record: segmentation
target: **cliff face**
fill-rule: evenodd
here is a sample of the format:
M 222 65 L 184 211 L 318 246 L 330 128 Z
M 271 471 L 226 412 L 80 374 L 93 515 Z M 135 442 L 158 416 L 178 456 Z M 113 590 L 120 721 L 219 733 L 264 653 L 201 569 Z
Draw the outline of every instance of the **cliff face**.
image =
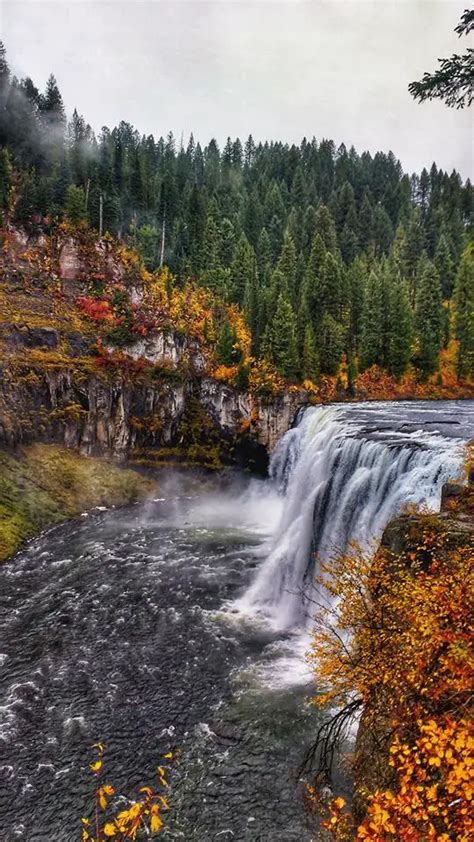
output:
M 32 238 L 15 228 L 4 233 L 0 278 L 0 444 L 10 448 L 36 441 L 60 443 L 90 455 L 155 464 L 175 460 L 212 467 L 239 460 L 264 470 L 269 452 L 292 423 L 298 408 L 305 400 L 305 393 L 298 390 L 264 398 L 255 393 L 240 392 L 213 376 L 212 345 L 203 343 L 197 334 L 205 320 L 213 316 L 199 290 L 179 291 L 171 299 L 163 284 L 156 294 L 157 280 L 110 242 L 94 241 L 86 232 L 81 239 L 66 232 Z M 123 323 L 133 324 L 127 335 Z M 155 293 L 152 306 L 150 289 Z
M 53 441 L 77 448 L 86 455 L 109 455 L 122 461 L 144 451 L 155 451 L 154 457 L 176 456 L 180 447 L 213 444 L 229 461 L 235 456 L 254 453 L 262 467 L 265 458 L 292 423 L 302 400 L 286 393 L 267 404 L 246 393 L 241 393 L 209 377 L 173 378 L 170 372 L 152 382 L 141 376 L 87 374 L 72 366 L 49 366 L 47 359 L 44 366 L 17 373 L 16 377 L 4 376 L 0 383 L 0 443 L 10 448 L 33 441 Z M 169 448 L 175 448 L 177 453 L 170 453 Z

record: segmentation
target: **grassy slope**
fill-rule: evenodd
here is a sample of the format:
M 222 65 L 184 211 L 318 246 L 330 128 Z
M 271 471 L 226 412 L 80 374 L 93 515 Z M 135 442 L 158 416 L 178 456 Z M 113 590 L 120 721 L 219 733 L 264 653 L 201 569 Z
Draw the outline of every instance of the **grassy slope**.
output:
M 0 450 L 0 560 L 4 560 L 14 553 L 26 539 L 31 537 L 49 524 L 56 523 L 76 516 L 86 509 L 99 505 L 125 505 L 139 499 L 143 499 L 154 490 L 155 485 L 153 481 L 130 469 L 123 469 L 104 459 L 84 457 L 73 451 L 55 445 L 35 444 L 23 449 L 20 455 L 13 455 Z

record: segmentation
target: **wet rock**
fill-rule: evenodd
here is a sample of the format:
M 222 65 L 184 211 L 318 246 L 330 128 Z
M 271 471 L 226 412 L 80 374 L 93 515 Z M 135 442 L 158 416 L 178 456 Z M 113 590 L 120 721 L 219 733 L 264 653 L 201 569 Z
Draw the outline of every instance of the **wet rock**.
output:
M 463 498 L 466 490 L 465 486 L 458 483 L 449 482 L 444 484 L 442 488 L 441 509 L 443 512 L 447 508 L 452 501 L 458 501 Z

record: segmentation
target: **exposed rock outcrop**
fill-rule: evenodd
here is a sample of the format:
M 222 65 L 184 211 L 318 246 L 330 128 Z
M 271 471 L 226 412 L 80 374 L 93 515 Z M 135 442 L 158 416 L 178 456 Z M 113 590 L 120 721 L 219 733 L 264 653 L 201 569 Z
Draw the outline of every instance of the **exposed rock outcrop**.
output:
M 0 383 L 0 444 L 11 447 L 38 440 L 63 443 L 89 455 L 109 455 L 122 461 L 134 455 L 134 451 L 189 446 L 190 424 L 183 430 L 183 420 L 192 408 L 194 429 L 192 443 L 198 443 L 201 431 L 204 442 L 211 426 L 216 431 L 212 443 L 227 455 L 224 461 L 245 460 L 245 452 L 262 467 L 266 456 L 290 426 L 301 403 L 301 398 L 285 395 L 268 405 L 209 378 L 167 380 L 161 377 L 154 383 L 132 378 L 110 378 L 79 373 L 72 368 L 24 373 L 14 379 L 3 377 Z
M 182 461 L 215 466 L 238 461 L 263 469 L 279 437 L 291 426 L 297 409 L 307 399 L 304 390 L 286 393 L 269 400 L 241 392 L 210 376 L 216 368 L 214 340 L 209 341 L 203 326 L 207 310 L 199 311 L 200 295 L 190 287 L 181 301 L 178 290 L 172 307 L 169 288 L 147 273 L 135 254 L 107 236 L 99 240 L 91 231 L 57 225 L 47 236 L 38 228 L 27 232 L 10 225 L 3 230 L 4 245 L 0 262 L 0 444 L 10 448 L 36 441 L 65 444 L 89 455 L 108 455 L 124 463 L 128 458 L 143 463 Z M 162 291 L 150 306 L 153 284 Z
M 206 368 L 206 361 L 199 344 L 194 338 L 176 333 L 161 331 L 157 331 L 148 336 L 139 338 L 134 342 L 121 348 L 123 353 L 135 360 L 143 359 L 150 363 L 166 365 L 176 368 L 184 365 L 189 366 L 193 373 L 203 373 Z M 117 350 L 110 346 L 110 350 Z

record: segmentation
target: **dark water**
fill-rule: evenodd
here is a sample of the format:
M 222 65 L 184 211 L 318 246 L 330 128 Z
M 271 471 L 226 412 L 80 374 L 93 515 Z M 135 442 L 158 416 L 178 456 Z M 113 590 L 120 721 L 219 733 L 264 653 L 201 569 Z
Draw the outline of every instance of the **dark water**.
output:
M 138 786 L 151 783 L 162 754 L 178 748 L 183 756 L 173 778 L 167 836 L 187 840 L 307 840 L 294 772 L 314 729 L 316 713 L 306 702 L 307 688 L 299 675 L 296 687 L 288 674 L 284 653 L 291 640 L 274 640 L 268 630 L 219 610 L 246 585 L 255 565 L 253 549 L 273 527 L 282 504 L 264 484 L 253 480 L 250 487 L 216 488 L 176 474 L 172 482 L 164 477 L 159 501 L 125 510 L 101 513 L 46 532 L 0 569 L 2 678 L 0 815 L 2 840 L 79 840 L 81 815 L 91 815 L 92 778 L 87 769 L 94 741 L 106 742 L 106 780 L 128 795 Z

